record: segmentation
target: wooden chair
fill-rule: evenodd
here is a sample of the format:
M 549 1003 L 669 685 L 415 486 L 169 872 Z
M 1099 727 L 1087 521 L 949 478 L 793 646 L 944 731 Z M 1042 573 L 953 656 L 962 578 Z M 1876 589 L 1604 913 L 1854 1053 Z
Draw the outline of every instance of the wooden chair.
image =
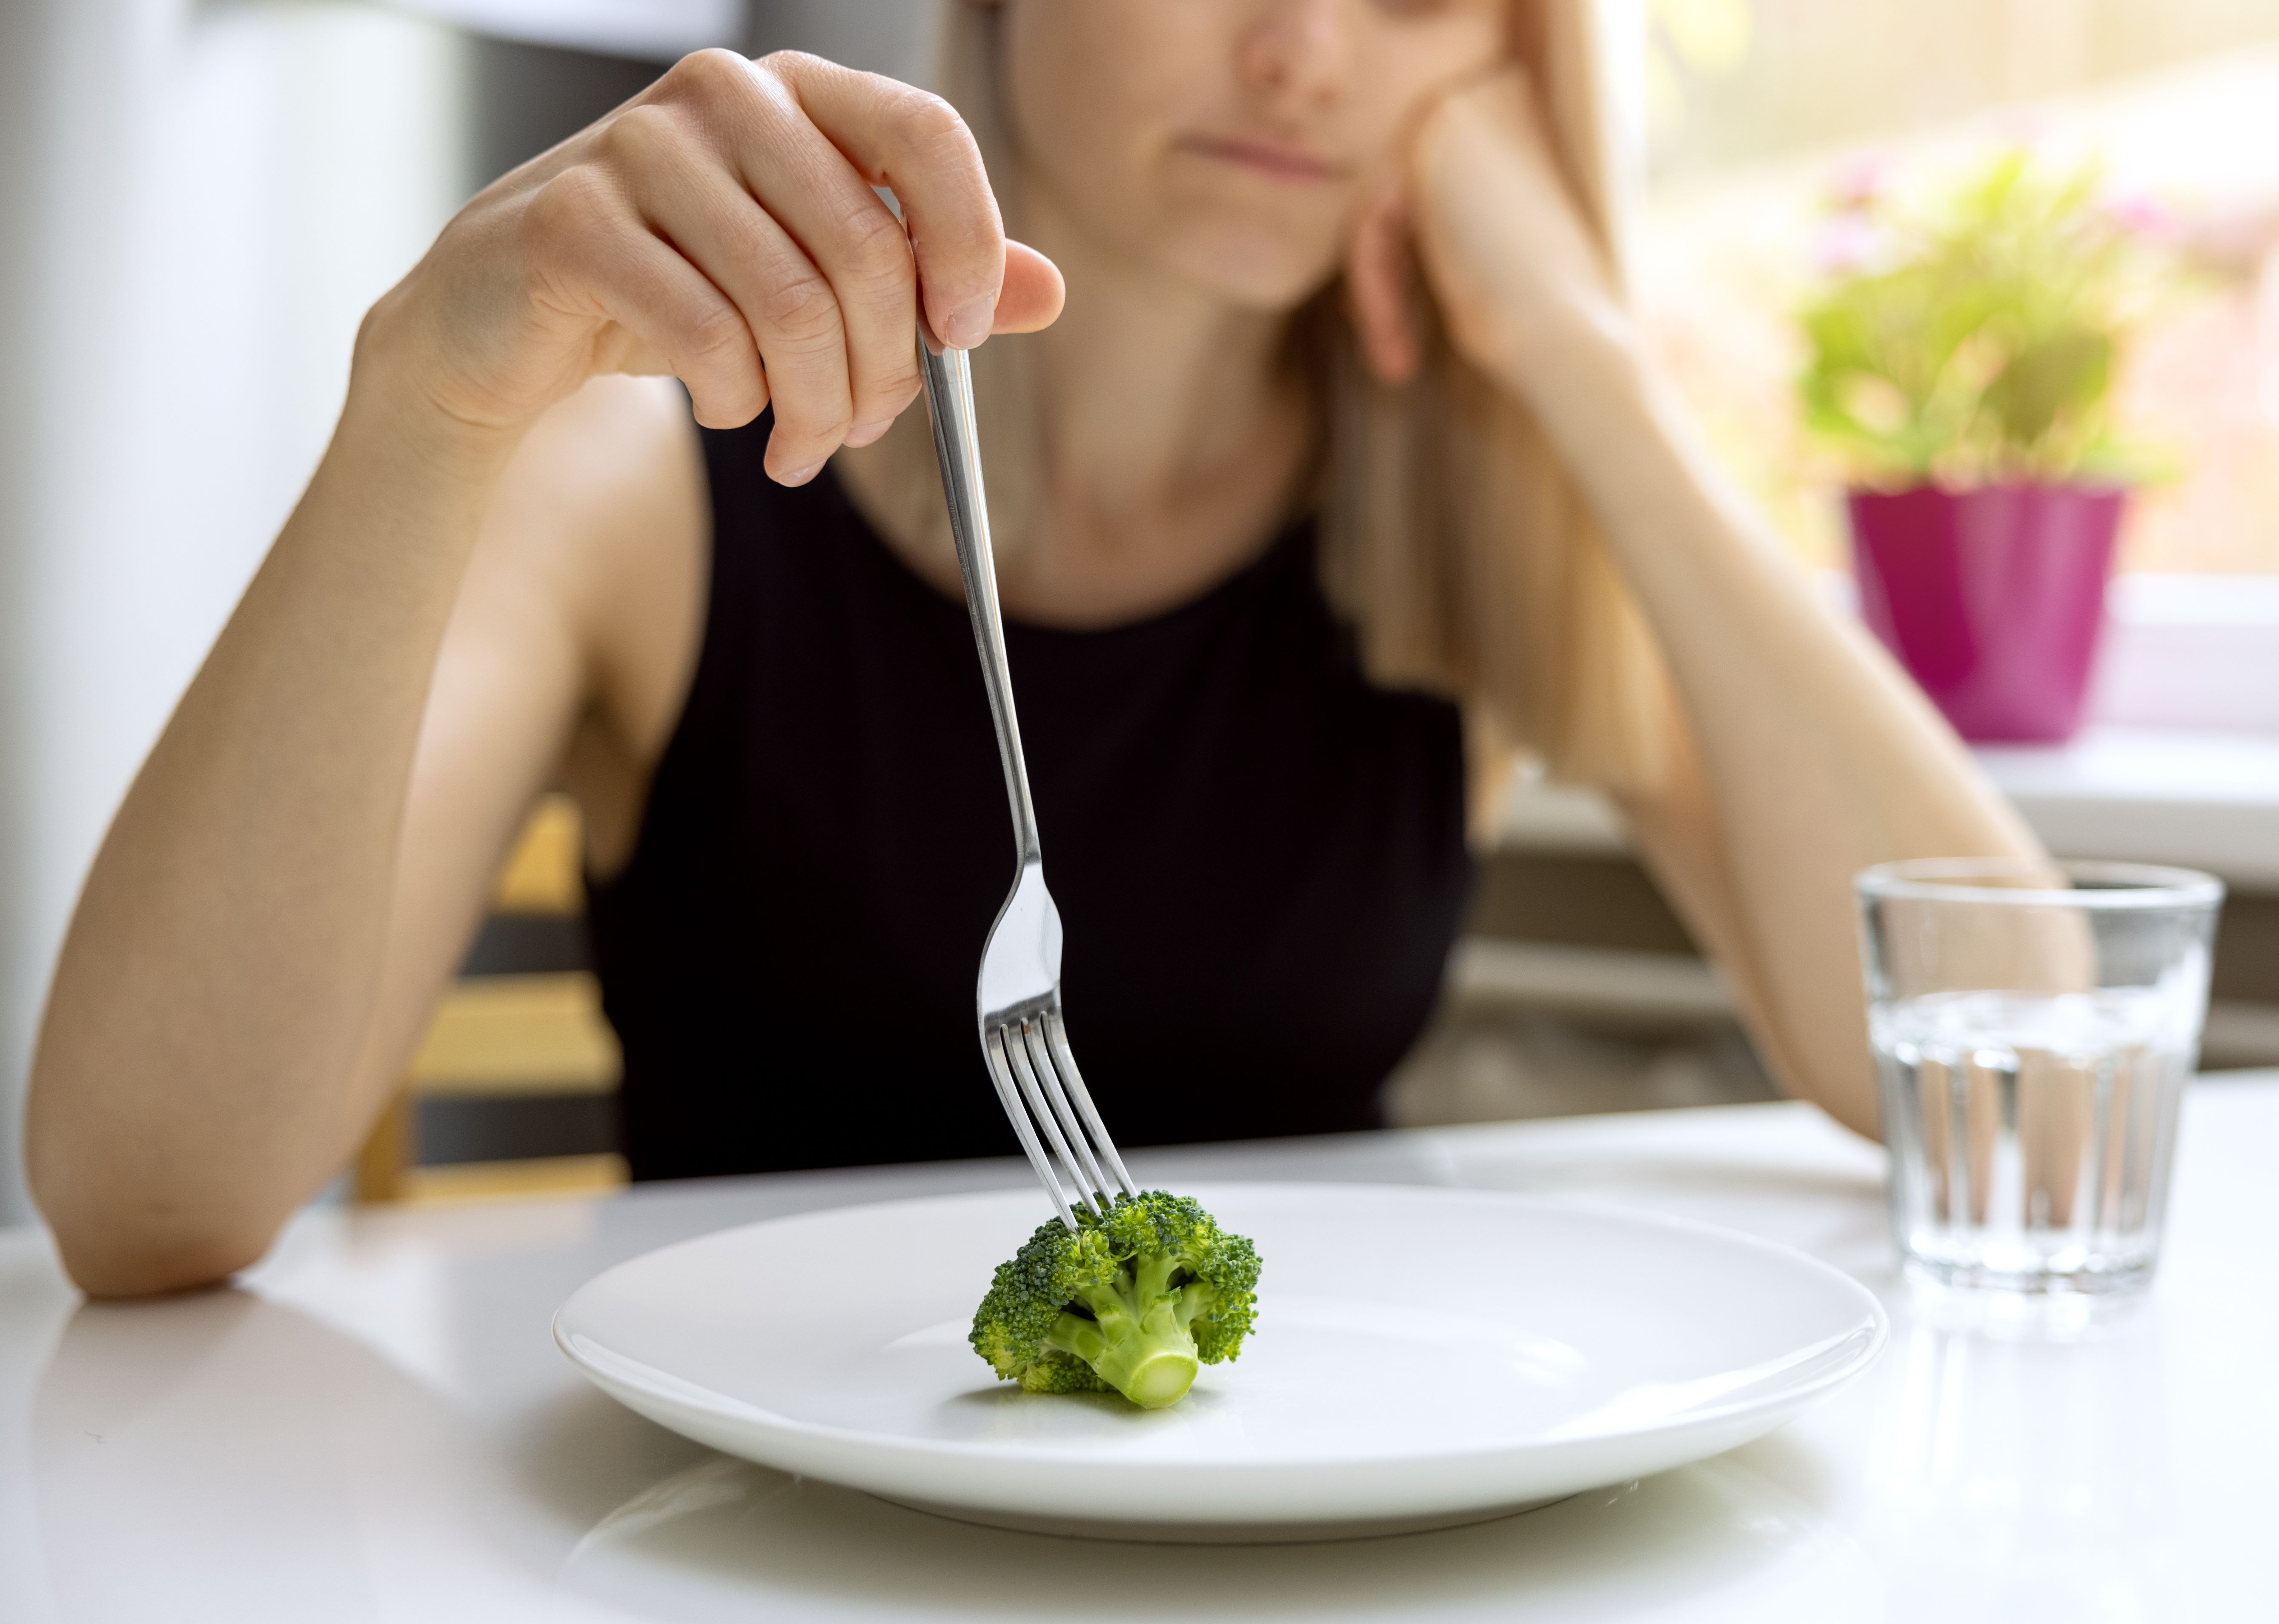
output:
M 422 1102 L 445 1102 L 445 1111 L 497 1102 L 510 1130 L 517 1112 L 609 1096 L 618 1088 L 622 1065 L 615 1034 L 601 1013 L 598 984 L 585 961 L 579 823 L 573 801 L 550 794 L 536 805 L 496 884 L 488 920 L 461 974 L 444 998 L 394 1100 L 379 1121 L 356 1161 L 355 1190 L 358 1200 L 434 1202 L 607 1189 L 625 1182 L 623 1158 L 602 1149 L 572 1154 L 532 1153 L 510 1143 L 481 1160 L 422 1164 L 418 1131 Z

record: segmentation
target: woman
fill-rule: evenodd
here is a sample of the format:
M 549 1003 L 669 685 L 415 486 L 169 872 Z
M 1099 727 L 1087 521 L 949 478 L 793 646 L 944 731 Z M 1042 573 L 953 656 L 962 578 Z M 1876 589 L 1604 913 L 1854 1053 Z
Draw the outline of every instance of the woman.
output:
M 133 789 L 94 869 L 62 959 L 36 1064 L 29 1127 L 34 1181 L 74 1276 L 102 1294 L 180 1288 L 245 1266 L 359 1141 L 480 915 L 487 881 L 533 793 L 558 778 L 584 808 L 605 996 L 625 1039 L 628 1153 L 642 1176 L 1011 1148 L 972 1049 L 971 966 L 1009 876 L 1003 806 L 921 414 L 910 333 L 920 301 L 939 333 L 978 354 L 1013 661 L 1067 946 L 1071 1035 L 1107 1115 L 1126 1143 L 1366 1124 L 1376 1084 L 1422 1023 L 1465 892 L 1464 804 L 1487 805 L 1515 748 L 1613 792 L 1654 869 L 1723 964 L 1783 1082 L 1863 1131 L 1873 1125 L 1846 892 L 1857 867 L 1904 854 L 2025 852 L 2030 842 L 1899 677 L 1828 620 L 1694 448 L 1622 305 L 1605 249 L 1577 0 L 1007 0 L 952 6 L 950 105 L 809 57 L 692 57 L 640 98 L 479 195 L 364 322 L 340 428 L 311 486 Z

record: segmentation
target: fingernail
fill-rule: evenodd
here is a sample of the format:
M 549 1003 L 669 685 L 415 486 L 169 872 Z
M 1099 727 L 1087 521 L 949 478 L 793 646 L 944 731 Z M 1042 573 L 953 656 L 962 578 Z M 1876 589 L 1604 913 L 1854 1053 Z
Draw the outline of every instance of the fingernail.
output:
M 823 463 L 816 463 L 785 472 L 778 477 L 778 484 L 788 487 L 800 486 L 812 480 L 820 471 Z
M 948 322 L 944 340 L 951 347 L 966 349 L 977 348 L 989 336 L 994 324 L 995 300 L 990 296 L 972 301 L 953 314 Z
M 892 426 L 892 419 L 881 421 L 857 423 L 849 429 L 844 443 L 848 447 L 858 448 L 875 442 Z

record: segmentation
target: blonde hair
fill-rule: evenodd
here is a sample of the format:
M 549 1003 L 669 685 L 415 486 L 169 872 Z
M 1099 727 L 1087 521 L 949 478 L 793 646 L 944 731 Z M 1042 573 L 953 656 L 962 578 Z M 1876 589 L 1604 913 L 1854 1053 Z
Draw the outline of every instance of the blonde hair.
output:
M 1381 686 L 1425 690 L 1458 701 L 1465 711 L 1476 830 L 1491 820 L 1515 756 L 1531 756 L 1554 776 L 1618 792 L 1650 790 L 1663 771 L 1669 716 L 1666 678 L 1642 615 L 1604 546 L 1588 508 L 1531 415 L 1434 335 L 1419 376 L 1396 389 L 1370 375 L 1333 289 L 1295 315 L 1293 337 L 1324 398 L 1328 431 L 1320 493 L 1323 586 L 1331 605 L 1354 626 L 1365 674 Z M 1515 8 L 1515 54 L 1530 76 L 1572 196 L 1613 262 L 1615 249 L 1586 0 L 1528 0 Z M 992 530 L 1001 553 L 1016 552 L 1031 532 L 1038 486 L 1039 390 L 1026 343 L 1001 338 L 975 352 L 976 396 L 987 467 Z M 1017 172 L 998 106 L 997 8 L 946 0 L 937 86 L 973 128 L 1017 236 Z M 948 554 L 950 545 L 926 426 L 908 413 L 878 449 L 893 471 L 881 492 L 898 532 Z

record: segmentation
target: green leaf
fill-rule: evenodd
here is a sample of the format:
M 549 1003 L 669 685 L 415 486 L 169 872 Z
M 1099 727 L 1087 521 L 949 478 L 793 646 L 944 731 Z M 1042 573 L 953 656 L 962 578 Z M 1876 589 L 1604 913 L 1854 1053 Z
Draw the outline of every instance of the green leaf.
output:
M 2106 333 L 2078 327 L 2021 349 L 1988 386 L 1984 395 L 1984 407 L 1999 421 L 2006 442 L 2020 448 L 2032 448 L 2049 435 L 2064 412 L 2086 410 L 2102 400 L 2111 381 L 2113 342 Z
M 2123 342 L 2128 290 L 2146 263 L 2145 252 L 2097 206 L 2104 172 L 2096 162 L 2056 167 L 2015 147 L 1996 153 L 1941 189 L 1908 203 L 1878 202 L 1878 229 L 1899 250 L 1872 267 L 1830 279 L 1797 313 L 1808 355 L 1796 383 L 1805 427 L 1842 454 L 1861 478 L 1959 473 L 1966 477 L 2068 477 L 2118 458 L 2105 416 Z

